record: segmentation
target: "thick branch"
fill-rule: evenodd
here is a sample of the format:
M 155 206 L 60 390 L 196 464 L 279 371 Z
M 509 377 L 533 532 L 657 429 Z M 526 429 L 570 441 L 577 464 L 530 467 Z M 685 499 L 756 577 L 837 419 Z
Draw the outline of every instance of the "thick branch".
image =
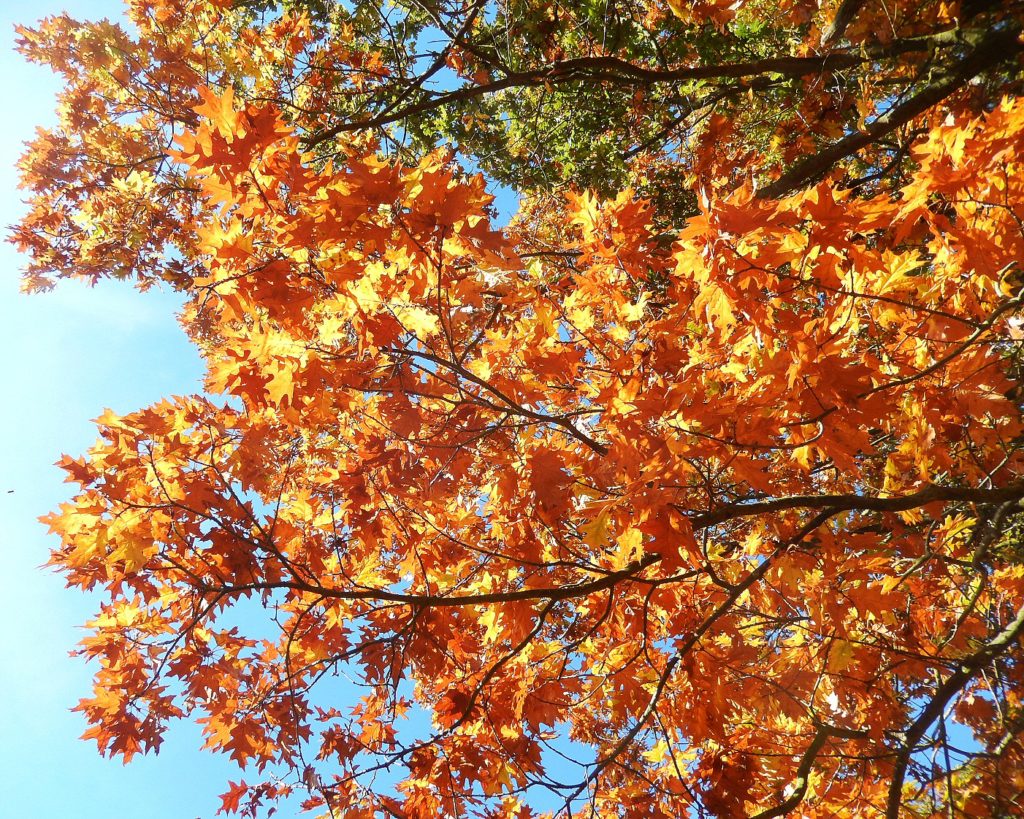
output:
M 832 22 L 822 34 L 821 44 L 826 49 L 841 39 L 847 28 L 864 5 L 867 0 L 843 0 Z
M 555 587 L 531 588 L 471 595 L 427 594 L 410 594 L 370 588 L 350 589 L 333 588 L 298 580 L 267 581 L 212 588 L 208 590 L 220 594 L 231 594 L 253 591 L 284 589 L 307 592 L 331 599 L 376 601 L 405 604 L 420 607 L 453 607 L 534 600 L 560 600 L 589 595 L 610 588 L 623 581 L 631 579 L 635 574 L 663 559 L 661 555 L 652 553 L 618 571 L 606 574 L 596 580 Z
M 797 771 L 793 792 L 779 804 L 755 814 L 751 819 L 774 819 L 774 817 L 784 816 L 797 807 L 803 800 L 809 784 L 809 776 L 815 759 L 829 738 L 830 733 L 826 727 L 819 727 L 812 741 L 803 755 Z
M 1020 29 L 1011 28 L 993 32 L 983 39 L 971 53 L 939 78 L 912 97 L 893 107 L 870 123 L 861 131 L 848 135 L 834 144 L 798 162 L 775 181 L 758 192 L 759 198 L 778 198 L 816 181 L 825 175 L 835 163 L 887 135 L 948 97 L 976 76 L 994 66 L 1017 56 L 1024 47 L 1019 40 Z
M 1024 607 L 1021 607 L 1013 621 L 977 652 L 961 661 L 957 670 L 936 690 L 935 694 L 905 733 L 905 740 L 897 758 L 895 768 L 888 795 L 886 819 L 899 819 L 903 785 L 910 759 L 917 745 L 935 720 L 943 713 L 947 705 L 985 665 L 1011 649 L 1024 634 Z
M 311 148 L 341 133 L 382 127 L 428 111 L 512 88 L 524 88 L 578 82 L 609 82 L 632 85 L 647 85 L 721 79 L 740 79 L 759 76 L 778 75 L 793 78 L 842 70 L 908 53 L 932 51 L 955 43 L 962 34 L 955 28 L 929 36 L 900 39 L 884 45 L 854 49 L 837 50 L 826 54 L 806 57 L 782 56 L 742 62 L 692 66 L 660 70 L 634 64 L 615 56 L 578 57 L 523 71 L 511 72 L 492 82 L 465 86 L 429 97 L 396 110 L 393 105 L 368 118 L 344 121 L 309 136 L 303 142 Z
M 690 518 L 694 530 L 704 529 L 732 519 L 773 513 L 793 509 L 832 509 L 837 512 L 855 510 L 889 512 L 898 512 L 913 509 L 929 503 L 955 501 L 981 503 L 999 503 L 1024 499 L 1024 484 L 1014 484 L 1006 487 L 993 489 L 930 485 L 915 493 L 901 496 L 884 498 L 875 496 L 852 494 L 820 495 L 796 495 L 747 503 L 726 504 L 711 512 L 696 515 Z M 686 513 L 686 509 L 676 506 L 677 510 Z

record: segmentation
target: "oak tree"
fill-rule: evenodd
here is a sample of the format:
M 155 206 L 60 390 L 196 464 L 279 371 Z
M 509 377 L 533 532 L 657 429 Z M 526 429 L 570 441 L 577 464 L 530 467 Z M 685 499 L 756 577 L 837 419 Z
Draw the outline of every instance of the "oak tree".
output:
M 128 0 L 129 25 L 55 17 L 19 32 L 21 51 L 65 76 L 58 127 L 40 131 L 20 163 L 31 209 L 11 235 L 28 257 L 25 288 L 44 291 L 68 277 L 176 287 L 188 298 L 181 319 L 206 362 L 205 392 L 98 419 L 100 439 L 85 455 L 60 461 L 78 492 L 45 520 L 60 540 L 50 560 L 73 587 L 101 592 L 104 602 L 78 652 L 95 664 L 95 690 L 78 705 L 101 752 L 126 759 L 157 748 L 170 722 L 198 720 L 208 750 L 228 754 L 249 772 L 225 791 L 221 811 L 255 816 L 297 792 L 315 815 L 355 817 L 514 816 L 1012 816 L 1024 804 L 1024 421 L 1021 410 L 1024 202 L 1021 7 L 1018 3 L 704 0 L 584 2 Z M 513 222 L 498 227 L 488 182 L 514 186 L 522 201 Z

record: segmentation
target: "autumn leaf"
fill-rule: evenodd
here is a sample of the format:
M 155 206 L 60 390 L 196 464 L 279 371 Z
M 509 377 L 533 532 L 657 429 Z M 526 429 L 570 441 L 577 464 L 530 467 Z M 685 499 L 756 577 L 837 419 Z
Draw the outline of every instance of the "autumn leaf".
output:
M 644 2 L 637 4 L 430 4 L 229 3 L 211 0 L 130 0 L 131 27 L 54 17 L 18 33 L 21 51 L 66 76 L 56 127 L 39 133 L 19 166 L 29 208 L 11 236 L 27 256 L 26 288 L 45 291 L 67 277 L 171 285 L 182 297 L 181 324 L 205 362 L 204 392 L 98 418 L 96 444 L 61 461 L 70 497 L 43 519 L 55 539 L 49 565 L 100 607 L 75 653 L 90 664 L 95 686 L 77 706 L 100 753 L 124 758 L 156 750 L 169 725 L 186 718 L 202 726 L 203 748 L 247 768 L 249 782 L 229 783 L 217 813 L 299 810 L 341 816 L 532 816 L 556 803 L 575 816 L 1002 816 L 1014 813 L 1024 746 L 1015 732 L 1022 680 L 1024 487 L 1020 267 L 1024 252 L 1024 104 L 1019 97 L 1020 11 L 1009 4 L 925 4 L 910 11 L 856 3 Z M 497 219 L 496 182 L 516 191 L 517 216 Z
M 229 791 L 221 796 L 222 804 L 216 814 L 223 814 L 238 813 L 240 800 L 248 793 L 249 788 L 243 780 L 237 783 L 229 782 Z

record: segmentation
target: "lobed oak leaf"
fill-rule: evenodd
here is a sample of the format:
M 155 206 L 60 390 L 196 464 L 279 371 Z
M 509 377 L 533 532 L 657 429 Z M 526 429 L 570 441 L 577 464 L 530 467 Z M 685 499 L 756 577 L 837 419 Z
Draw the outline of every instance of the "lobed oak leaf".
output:
M 220 796 L 222 804 L 217 811 L 217 815 L 222 814 L 238 813 L 241 799 L 249 793 L 250 787 L 242 780 L 237 783 L 229 782 L 229 791 Z

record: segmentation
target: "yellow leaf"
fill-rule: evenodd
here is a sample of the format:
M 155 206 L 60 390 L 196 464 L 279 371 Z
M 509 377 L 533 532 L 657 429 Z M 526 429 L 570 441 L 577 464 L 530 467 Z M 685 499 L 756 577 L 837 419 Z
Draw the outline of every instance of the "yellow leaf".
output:
M 643 533 L 638 529 L 631 527 L 625 530 L 617 539 L 618 550 L 616 556 L 615 565 L 616 569 L 624 568 L 638 559 L 643 551 Z
M 828 667 L 830 672 L 837 673 L 845 671 L 852 663 L 855 651 L 855 647 L 853 643 L 843 639 L 836 639 L 831 648 L 828 659 Z
M 493 643 L 499 640 L 503 632 L 503 628 L 500 615 L 496 609 L 492 607 L 485 610 L 483 614 L 479 617 L 480 624 L 484 626 L 485 630 L 483 640 L 488 643 Z
M 608 510 L 604 509 L 600 513 L 593 521 L 581 527 L 584 537 L 584 542 L 593 549 L 601 549 L 607 543 L 609 531 L 609 517 Z
M 394 308 L 395 313 L 405 328 L 418 338 L 423 339 L 439 333 L 439 323 L 437 317 L 426 309 L 413 305 L 406 305 Z

